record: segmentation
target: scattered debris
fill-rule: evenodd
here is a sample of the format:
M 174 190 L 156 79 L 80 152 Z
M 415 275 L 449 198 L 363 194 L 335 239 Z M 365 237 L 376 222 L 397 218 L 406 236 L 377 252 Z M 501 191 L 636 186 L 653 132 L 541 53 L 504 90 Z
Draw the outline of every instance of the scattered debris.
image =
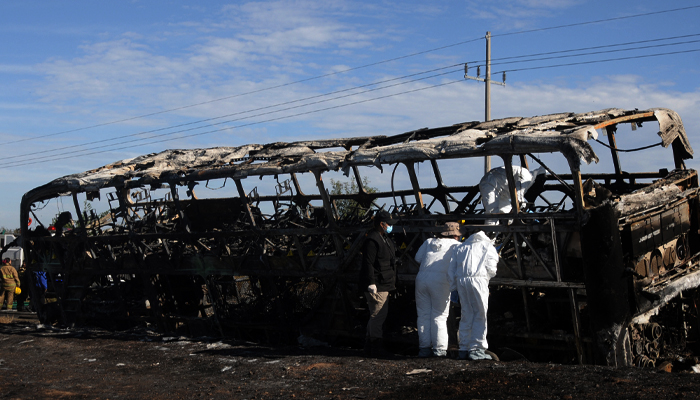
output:
M 656 370 L 659 372 L 671 373 L 673 370 L 673 366 L 672 362 L 668 361 L 662 361 L 657 367 L 656 365 Z
M 301 347 L 327 347 L 330 345 L 329 344 L 313 338 L 304 335 L 300 335 L 297 339 L 298 343 Z
M 432 372 L 432 370 L 423 368 L 424 369 L 415 369 L 406 373 L 406 375 L 414 375 L 419 374 L 428 373 Z
M 216 343 L 211 343 L 206 345 L 206 348 L 209 349 L 226 349 L 231 348 L 231 345 L 222 342 L 218 342 Z

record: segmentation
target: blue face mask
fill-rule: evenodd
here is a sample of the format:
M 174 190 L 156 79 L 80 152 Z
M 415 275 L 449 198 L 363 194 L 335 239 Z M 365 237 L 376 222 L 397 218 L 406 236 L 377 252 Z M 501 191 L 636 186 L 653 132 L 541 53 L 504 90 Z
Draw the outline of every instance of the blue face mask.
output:
M 393 228 L 393 226 L 389 225 L 388 225 L 385 231 L 388 234 L 392 232 Z

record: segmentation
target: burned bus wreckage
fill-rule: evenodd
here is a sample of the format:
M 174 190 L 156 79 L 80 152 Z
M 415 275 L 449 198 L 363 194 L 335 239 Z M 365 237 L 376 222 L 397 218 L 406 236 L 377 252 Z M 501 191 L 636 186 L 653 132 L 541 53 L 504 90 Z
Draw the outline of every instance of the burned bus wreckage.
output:
M 386 208 L 400 219 L 391 235 L 399 250 L 398 289 L 393 296 L 385 332 L 399 342 L 415 327 L 414 279 L 419 266 L 412 258 L 423 241 L 448 221 L 458 221 L 471 231 L 482 230 L 495 239 L 501 258 L 496 277 L 490 281 L 489 340 L 493 351 L 506 347 L 536 359 L 599 364 L 651 366 L 674 347 L 690 347 L 699 338 L 698 288 L 700 284 L 700 216 L 697 172 L 684 166 L 693 153 L 678 115 L 669 109 L 632 110 L 608 109 L 580 114 L 568 113 L 467 123 L 394 135 L 166 151 L 125 160 L 86 172 L 63 177 L 25 193 L 21 204 L 22 244 L 29 269 L 49 274 L 48 304 L 40 311 L 43 319 L 63 324 L 101 324 L 116 328 L 146 323 L 165 331 L 193 335 L 211 334 L 271 342 L 295 339 L 301 335 L 329 343 L 350 343 L 353 338 L 363 339 L 368 313 L 357 286 L 360 252 L 372 215 Z M 627 172 L 621 168 L 618 127 L 636 128 L 658 122 L 658 136 L 635 137 L 634 142 L 655 145 L 635 149 L 636 166 L 646 150 L 667 153 L 668 167 L 654 172 Z M 599 163 L 593 144 L 612 158 L 608 172 L 583 173 L 581 167 Z M 62 206 L 49 224 L 40 213 L 51 200 Z M 482 179 L 484 155 L 501 164 Z M 348 190 L 335 190 L 331 176 L 349 179 Z M 508 203 L 494 206 L 494 197 Z M 371 187 L 381 180 L 385 188 Z

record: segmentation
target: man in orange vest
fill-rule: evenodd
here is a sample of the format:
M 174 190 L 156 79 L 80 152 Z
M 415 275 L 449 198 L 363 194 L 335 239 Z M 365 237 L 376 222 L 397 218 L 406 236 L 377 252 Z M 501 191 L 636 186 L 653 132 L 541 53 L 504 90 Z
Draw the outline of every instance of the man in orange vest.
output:
M 16 287 L 20 286 L 20 280 L 16 269 L 12 266 L 9 257 L 3 260 L 0 270 L 0 274 L 2 277 L 2 288 L 0 296 L 0 309 L 6 309 L 10 311 L 16 311 L 12 309 L 14 297 Z M 5 299 L 7 302 L 7 307 L 4 306 Z

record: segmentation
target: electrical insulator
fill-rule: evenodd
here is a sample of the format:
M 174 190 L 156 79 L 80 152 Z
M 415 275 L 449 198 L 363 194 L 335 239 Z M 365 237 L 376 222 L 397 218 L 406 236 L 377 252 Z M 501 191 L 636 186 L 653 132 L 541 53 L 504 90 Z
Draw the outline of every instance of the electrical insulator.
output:
M 504 70 L 502 78 L 503 83 L 507 82 L 506 81 L 506 73 Z
M 464 66 L 464 72 L 465 78 L 468 74 L 468 63 L 465 63 Z
M 480 75 L 480 66 L 477 66 L 477 77 L 481 76 Z

